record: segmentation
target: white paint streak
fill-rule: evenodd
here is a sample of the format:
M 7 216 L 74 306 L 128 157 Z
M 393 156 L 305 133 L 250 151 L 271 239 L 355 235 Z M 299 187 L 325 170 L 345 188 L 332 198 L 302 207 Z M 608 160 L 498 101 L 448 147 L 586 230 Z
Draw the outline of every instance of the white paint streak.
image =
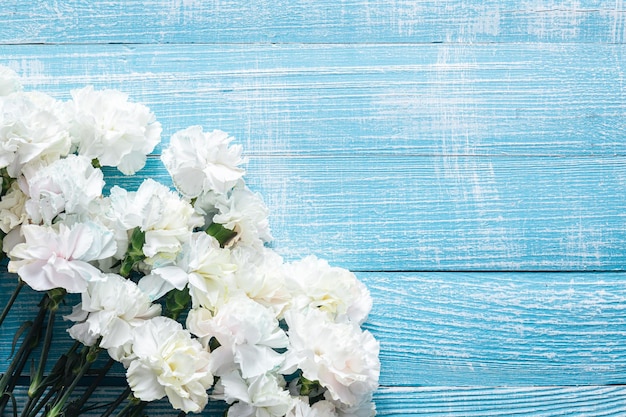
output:
M 624 10 L 624 4 L 623 0 L 616 0 L 615 9 L 611 12 L 612 18 L 612 30 L 611 32 L 612 42 L 617 43 L 621 43 L 626 42 L 626 26 L 625 22 L 626 16 L 626 10 Z
M 489 10 L 485 12 L 485 14 L 478 16 L 473 23 L 472 28 L 472 35 L 484 34 L 494 36 L 498 36 L 500 32 L 500 21 L 501 19 L 499 6 L 495 5 L 494 9 Z
M 28 84 L 30 88 L 34 88 L 40 85 L 49 85 L 49 80 L 46 76 L 46 69 L 43 61 L 38 59 L 21 59 L 19 60 L 10 60 L 6 65 L 18 73 L 24 84 Z M 42 76 L 46 81 L 37 81 L 42 79 Z
M 565 4 L 559 0 L 532 0 L 525 2 L 522 6 L 530 16 L 527 29 L 528 33 L 537 37 L 542 40 L 547 40 L 570 41 L 577 39 L 579 35 L 582 14 L 581 13 L 582 9 L 579 1 L 572 0 Z

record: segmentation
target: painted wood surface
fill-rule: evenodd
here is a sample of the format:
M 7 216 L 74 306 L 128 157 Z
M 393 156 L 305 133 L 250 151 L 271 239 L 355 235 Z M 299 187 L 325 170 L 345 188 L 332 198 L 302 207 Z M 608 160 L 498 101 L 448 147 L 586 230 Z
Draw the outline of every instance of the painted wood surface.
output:
M 249 0 L 144 0 L 139 2 L 120 0 L 87 0 L 45 1 L 3 0 L 0 12 L 0 21 L 8 23 L 0 27 L 0 38 L 3 43 L 197 43 L 311 42 L 316 43 L 425 42 L 594 42 L 622 43 L 626 38 L 626 4 L 621 0 L 527 0 L 523 1 L 497 0 L 474 1 L 468 0 L 429 1 L 421 0 Z
M 384 1 L 199 1 L 187 0 L 26 2 L 5 0 L 0 8 L 0 61 L 24 75 L 25 85 L 67 99 L 69 89 L 89 84 L 122 90 L 151 107 L 164 127 L 164 142 L 173 132 L 193 124 L 229 131 L 249 154 L 248 182 L 269 203 L 275 248 L 290 260 L 313 252 L 337 265 L 353 269 L 371 290 L 376 304 L 366 325 L 381 341 L 382 386 L 375 396 L 379 415 L 485 416 L 490 415 L 552 416 L 556 415 L 617 416 L 626 414 L 626 286 L 626 92 L 623 79 L 626 68 L 626 4 L 622 1 Z M 158 159 L 159 147 L 143 175 L 163 180 L 165 175 Z M 11 330 L 0 329 L 0 354 L 6 355 Z M 6 299 L 14 278 L 2 276 L 0 302 Z M 109 172 L 111 181 L 133 188 L 138 180 L 130 182 Z M 154 415 L 173 415 L 164 402 L 153 409 Z M 103 399 L 115 396 L 115 388 L 106 388 Z M 221 415 L 218 407 L 205 412 L 206 416 Z
M 383 388 L 376 392 L 374 398 L 378 405 L 377 416 L 431 416 L 464 417 L 509 416 L 538 417 L 571 416 L 586 417 L 619 416 L 626 413 L 626 388 L 619 386 L 591 386 L 571 387 L 550 386 L 546 387 L 504 387 L 495 389 L 483 387 L 409 387 Z M 162 401 L 149 406 L 146 411 L 150 416 L 164 417 L 173 416 Z M 114 398 L 120 394 L 121 389 L 113 387 L 104 387 L 94 395 L 105 401 L 110 398 Z M 225 407 L 217 403 L 209 403 L 206 415 L 221 416 Z
M 461 155 L 547 155 L 551 156 L 626 155 L 626 145 L 624 141 L 626 97 L 624 74 L 626 67 L 626 45 L 543 44 L 451 45 L 447 44 L 389 45 L 270 45 L 85 45 L 0 45 L 0 55 L 8 65 L 25 75 L 28 87 L 45 90 L 59 97 L 69 97 L 69 90 L 89 83 L 100 88 L 120 88 L 134 99 L 150 106 L 164 126 L 164 142 L 173 132 L 193 124 L 225 130 L 238 139 L 250 155 L 314 155 L 341 156 L 393 154 L 407 156 L 418 154 L 450 156 Z
M 358 277 L 368 286 L 376 302 L 365 326 L 381 340 L 381 385 L 389 387 L 470 386 L 550 386 L 557 382 L 561 385 L 623 385 L 626 366 L 626 346 L 623 342 L 626 332 L 626 298 L 625 273 L 358 273 Z M 23 290 L 21 306 L 17 306 L 12 315 L 16 319 L 0 330 L 0 359 L 6 360 L 14 334 L 20 324 L 18 317 L 32 317 L 37 311 L 36 303 L 42 295 L 30 290 Z M 61 320 L 61 315 L 70 313 L 72 305 L 80 302 L 79 297 L 71 297 L 59 313 L 56 340 L 64 340 L 64 330 L 72 324 Z M 7 299 L 15 282 L 2 282 L 2 300 Z M 67 345 L 56 344 L 51 352 L 57 357 L 67 350 Z M 118 366 L 117 375 L 123 375 L 123 369 Z

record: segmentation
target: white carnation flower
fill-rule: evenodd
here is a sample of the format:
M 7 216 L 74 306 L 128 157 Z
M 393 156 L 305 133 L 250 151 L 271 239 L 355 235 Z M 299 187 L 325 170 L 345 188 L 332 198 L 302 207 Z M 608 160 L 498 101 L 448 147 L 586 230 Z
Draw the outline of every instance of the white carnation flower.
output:
M 349 320 L 359 325 L 364 322 L 372 307 L 372 299 L 365 285 L 350 271 L 342 268 L 330 266 L 326 261 L 311 255 L 299 261 L 286 265 L 286 283 L 293 296 L 293 309 L 317 308 L 327 313 L 332 320 L 339 321 Z
M 213 393 L 214 398 L 223 400 L 232 405 L 228 410 L 227 417 L 283 417 L 293 406 L 293 399 L 284 388 L 285 384 L 282 376 L 270 373 L 262 374 L 252 378 L 243 379 L 237 371 L 233 371 L 220 377 Z
M 0 168 L 6 168 L 9 175 L 15 179 L 19 176 L 24 166 L 28 164 L 38 166 L 50 163 L 69 153 L 71 142 L 65 123 L 59 119 L 58 102 L 52 98 L 42 93 L 21 93 L 17 92 L 0 98 Z
M 213 222 L 218 223 L 231 230 L 238 233 L 233 242 L 242 245 L 255 245 L 259 246 L 264 242 L 268 242 L 272 240 L 270 232 L 268 217 L 269 211 L 267 207 L 260 196 L 242 185 L 234 188 L 226 201 L 217 201 L 216 206 L 218 213 L 213 218 Z
M 158 254 L 167 254 L 174 258 L 181 249 L 183 244 L 189 240 L 193 229 L 203 223 L 201 218 L 195 214 L 193 207 L 164 185 L 148 178 L 140 186 L 136 192 L 128 192 L 118 187 L 113 187 L 111 191 L 111 212 L 110 217 L 114 219 L 119 228 L 129 230 L 138 227 L 145 233 L 145 243 L 143 247 L 144 254 L 148 257 L 153 257 Z
M 129 384 L 135 396 L 144 401 L 153 401 L 167 396 L 173 407 L 188 412 L 200 412 L 206 405 L 208 401 L 207 390 L 213 385 L 213 376 L 210 371 L 211 356 L 197 340 L 191 338 L 190 333 L 182 328 L 179 323 L 166 317 L 159 316 L 146 321 L 135 329 L 133 333 L 133 351 L 134 357 L 127 370 L 126 376 Z
M 116 167 L 124 174 L 131 175 L 145 166 L 147 154 L 151 153 L 159 142 L 162 128 L 149 108 L 140 104 L 129 102 L 127 94 L 114 90 L 107 90 L 95 91 L 91 85 L 81 89 L 71 91 L 72 99 L 68 104 L 68 110 L 73 116 L 70 130 L 73 142 L 77 149 L 79 154 L 91 159 L 97 159 L 102 166 L 111 166 Z
M 227 205 L 228 197 L 226 194 L 219 194 L 211 191 L 200 194 L 195 200 L 193 206 L 197 214 L 203 217 L 205 226 L 210 226 L 213 222 L 213 217 L 220 212 L 217 207 L 218 203 L 223 205 Z
M 271 310 L 276 318 L 281 318 L 284 310 L 289 304 L 291 300 L 291 294 L 285 286 L 285 276 L 283 258 L 271 249 L 266 247 L 236 246 L 231 253 L 231 258 L 237 266 L 234 276 L 234 283 L 237 289 L 241 290 L 251 299 Z
M 287 323 L 290 343 L 287 362 L 302 370 L 303 376 L 309 380 L 319 382 L 322 387 L 327 388 L 333 400 L 352 406 L 360 403 L 362 398 L 377 389 L 380 367 L 380 363 L 378 358 L 379 344 L 369 332 L 363 331 L 352 323 L 336 323 L 328 321 L 328 316 L 317 309 L 311 309 L 306 313 L 290 310 L 285 313 L 285 319 Z
M 89 262 L 112 256 L 116 252 L 116 247 L 112 232 L 94 223 L 79 223 L 68 227 L 62 223 L 55 227 L 50 227 L 34 225 L 25 225 L 20 228 L 26 241 L 15 245 L 10 253 L 11 260 L 8 265 L 9 272 L 17 272 L 22 280 L 34 289 L 40 291 L 44 291 L 56 288 L 63 288 L 70 293 L 83 292 L 87 290 L 87 282 L 104 279 L 103 273 Z
M 14 92 L 21 91 L 22 87 L 18 76 L 16 72 L 9 68 L 5 66 L 0 65 L 0 96 L 6 96 Z
M 5 254 L 9 254 L 13 249 L 16 246 L 21 243 L 24 243 L 24 237 L 21 230 L 23 225 L 18 225 L 9 232 L 2 240 L 2 250 Z
M 229 364 L 235 363 L 239 365 L 244 378 L 256 376 L 277 368 L 283 364 L 284 356 L 274 350 L 287 347 L 288 342 L 286 334 L 279 327 L 279 323 L 271 312 L 259 304 L 244 296 L 231 298 L 227 303 L 220 307 L 213 317 L 204 309 L 191 310 L 187 322 L 187 327 L 197 336 L 206 339 L 214 336 L 221 345 L 212 352 L 219 360 L 214 361 L 217 367 L 213 373 L 220 375 L 229 369 Z
M 285 417 L 337 417 L 337 413 L 335 411 L 335 406 L 329 401 L 324 400 L 316 402 L 315 404 L 309 406 L 308 398 L 303 398 L 299 397 L 294 399 L 294 404 L 291 410 L 287 413 Z
M 25 194 L 21 190 L 17 182 L 13 182 L 8 191 L 0 200 L 0 229 L 6 234 L 27 220 L 27 215 L 25 209 L 25 205 L 27 198 Z
M 338 417 L 374 417 L 376 414 L 376 408 L 375 404 L 372 400 L 372 392 L 370 392 L 365 394 L 360 397 L 358 402 L 354 405 L 350 405 L 344 404 L 338 401 L 332 401 L 336 406 L 336 412 Z
M 201 193 L 212 191 L 223 194 L 235 185 L 237 181 L 243 177 L 245 171 L 237 166 L 247 162 L 241 156 L 242 147 L 238 145 L 228 146 L 233 139 L 227 133 L 217 130 L 210 133 L 204 133 L 201 126 L 193 126 L 175 133 L 172 137 L 168 148 L 163 151 L 161 158 L 171 176 L 176 187 L 184 196 L 191 198 L 198 197 Z
M 82 293 L 82 301 L 79 305 L 75 306 L 71 315 L 65 316 L 65 319 L 78 322 L 67 331 L 73 338 L 89 346 L 93 345 L 98 338 L 102 337 L 99 346 L 108 350 L 111 357 L 120 362 L 131 353 L 132 331 L 144 321 L 160 314 L 161 310 L 160 305 L 152 304 L 147 295 L 142 292 L 135 283 L 115 274 L 107 274 L 105 280 L 88 283 L 87 290 Z
M 97 205 L 96 200 L 102 196 L 102 191 L 105 184 L 101 170 L 94 168 L 89 159 L 81 156 L 70 155 L 65 158 L 55 161 L 49 165 L 36 169 L 25 169 L 24 174 L 26 191 L 30 198 L 26 205 L 26 210 L 33 223 L 50 225 L 58 214 L 64 212 L 68 214 L 89 214 Z
M 218 305 L 222 304 L 229 285 L 228 281 L 236 267 L 231 261 L 229 251 L 221 248 L 217 240 L 204 232 L 192 233 L 190 240 L 183 245 L 173 265 L 154 268 L 149 275 L 140 280 L 140 287 L 153 299 L 157 299 L 174 288 L 181 290 L 188 285 L 194 306 L 203 306 L 211 309 Z

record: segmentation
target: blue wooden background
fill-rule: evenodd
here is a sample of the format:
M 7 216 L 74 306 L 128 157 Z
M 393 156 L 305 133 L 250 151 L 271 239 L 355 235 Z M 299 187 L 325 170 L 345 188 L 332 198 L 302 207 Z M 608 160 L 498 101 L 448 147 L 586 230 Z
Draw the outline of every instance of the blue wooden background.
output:
M 312 253 L 356 272 L 371 290 L 375 305 L 366 325 L 381 342 L 381 387 L 375 395 L 379 416 L 430 416 L 547 415 L 626 416 L 626 3 L 622 0 L 427 1 L 421 0 L 98 0 L 2 0 L 0 10 L 0 62 L 23 74 L 26 89 L 40 89 L 60 98 L 68 98 L 69 90 L 86 84 L 123 90 L 152 109 L 164 126 L 164 141 L 175 131 L 194 124 L 231 133 L 250 158 L 247 177 L 251 187 L 263 194 L 270 209 L 276 249 L 289 260 Z M 155 153 L 144 176 L 166 177 Z M 10 344 L 11 329 L 1 331 L 3 350 Z M 131 187 L 139 183 L 110 175 L 110 180 Z M 13 278 L 2 277 L 2 290 L 12 288 Z M 174 415 L 165 405 L 152 412 Z

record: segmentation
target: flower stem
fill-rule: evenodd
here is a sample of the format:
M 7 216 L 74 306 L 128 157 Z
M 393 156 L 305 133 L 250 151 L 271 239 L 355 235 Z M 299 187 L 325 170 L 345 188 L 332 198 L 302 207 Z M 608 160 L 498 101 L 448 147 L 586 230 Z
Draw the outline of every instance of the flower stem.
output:
M 73 402 L 68 405 L 65 415 L 66 417 L 70 417 L 79 416 L 81 412 L 83 407 L 97 388 L 102 380 L 104 378 L 115 362 L 113 359 L 109 359 L 106 365 L 99 371 L 97 376 L 92 383 L 83 394 L 79 400 Z
M 45 406 L 49 404 L 51 398 L 63 388 L 63 377 L 65 372 L 68 367 L 70 368 L 76 363 L 76 356 L 74 352 L 80 346 L 80 342 L 75 342 L 66 354 L 60 356 L 54 366 L 49 375 L 45 377 L 41 383 L 42 387 L 50 387 L 50 388 L 44 397 L 40 399 L 38 404 L 33 403 L 30 409 L 25 408 L 22 413 L 22 417 L 36 417 L 41 409 Z
M 81 366 L 76 373 L 71 383 L 60 395 L 50 409 L 46 413 L 46 417 L 55 417 L 61 415 L 67 401 L 70 397 L 79 382 L 96 359 L 99 349 L 96 345 L 88 348 L 86 346 L 83 352 L 84 358 Z
M 46 314 L 46 309 L 43 305 L 47 297 L 46 294 L 42 300 L 40 309 L 36 317 L 23 341 L 18 352 L 14 355 L 10 365 L 0 379 L 0 415 L 3 415 L 4 409 L 27 361 L 30 354 L 37 345 L 40 339 L 41 327 Z
M 0 326 L 1 326 L 8 314 L 10 310 L 21 290 L 25 284 L 21 279 L 18 282 L 18 284 L 14 290 L 8 302 L 4 308 L 0 316 Z
M 48 317 L 48 321 L 44 338 L 44 342 L 41 351 L 39 364 L 35 374 L 31 376 L 31 383 L 28 390 L 29 399 L 41 395 L 41 393 L 37 395 L 39 391 L 41 391 L 42 386 L 41 382 L 44 370 L 47 360 L 48 354 L 52 339 L 54 326 L 54 321 L 56 317 L 56 308 L 50 310 Z
M 131 394 L 131 390 L 128 386 L 118 397 L 114 402 L 110 404 L 110 405 L 100 417 L 109 417 L 122 402 Z M 129 403 L 125 408 L 129 406 L 131 404 Z
M 117 417 L 141 417 L 143 409 L 147 406 L 148 402 L 139 400 L 133 396 L 129 399 L 129 403 L 118 413 Z
M 28 410 L 29 414 L 26 415 L 29 417 L 36 417 L 41 409 L 42 408 L 47 404 L 52 397 L 58 390 L 58 388 L 55 389 L 51 388 L 47 393 L 41 400 L 32 410 Z M 26 416 L 25 415 L 23 411 L 22 416 Z M 27 411 L 26 408 L 24 411 Z
M 40 360 L 36 371 L 31 376 L 31 383 L 28 390 L 28 399 L 21 415 L 26 416 L 31 408 L 36 405 L 37 402 L 43 394 L 47 385 L 43 377 L 44 369 L 47 362 L 49 349 L 51 344 L 57 307 L 50 308 L 43 346 L 41 348 Z

